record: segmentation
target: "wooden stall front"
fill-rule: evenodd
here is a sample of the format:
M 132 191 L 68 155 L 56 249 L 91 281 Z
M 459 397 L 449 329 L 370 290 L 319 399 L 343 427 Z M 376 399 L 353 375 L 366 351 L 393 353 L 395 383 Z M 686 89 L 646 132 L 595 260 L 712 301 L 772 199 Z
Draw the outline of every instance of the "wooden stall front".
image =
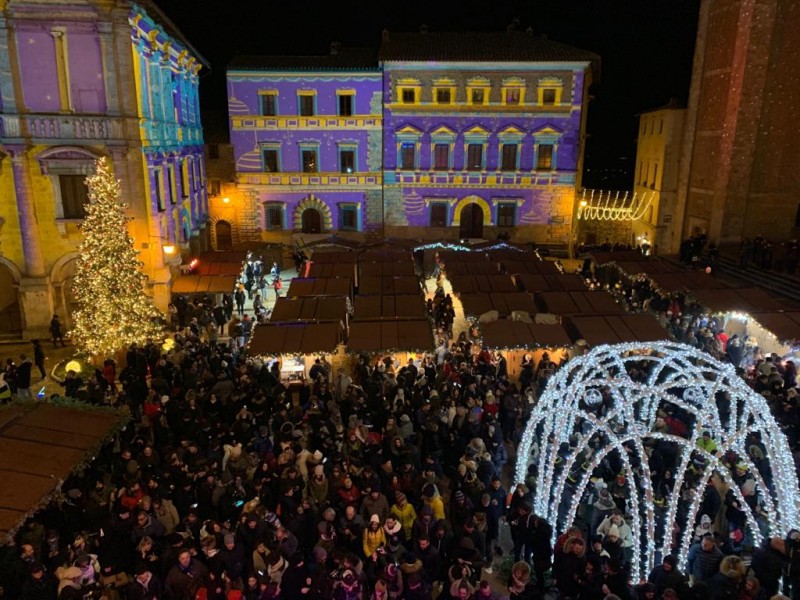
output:
M 299 382 L 303 380 L 317 357 L 335 353 L 342 339 L 342 328 L 339 322 L 329 322 L 327 323 L 277 323 L 259 324 L 254 328 L 246 349 L 246 355 L 260 357 L 268 361 L 272 359 L 279 361 L 282 380 L 289 382 Z
M 482 344 L 489 349 L 501 352 L 506 359 L 509 377 L 515 381 L 519 376 L 524 355 L 528 354 L 538 363 L 546 352 L 551 360 L 559 362 L 568 358 L 573 342 L 567 332 L 561 324 L 542 324 L 505 320 L 500 320 L 480 326 Z

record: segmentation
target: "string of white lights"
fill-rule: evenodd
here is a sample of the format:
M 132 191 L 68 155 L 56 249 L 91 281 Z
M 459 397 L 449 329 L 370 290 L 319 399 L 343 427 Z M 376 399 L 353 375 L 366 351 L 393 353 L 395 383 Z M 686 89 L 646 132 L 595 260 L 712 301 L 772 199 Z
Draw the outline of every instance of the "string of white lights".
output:
M 715 474 L 731 491 L 745 515 L 747 529 L 757 545 L 763 538 L 756 513 L 749 505 L 727 462 L 733 454 L 735 464 L 742 464 L 753 481 L 769 535 L 783 535 L 800 524 L 800 497 L 793 459 L 784 436 L 774 420 L 764 397 L 750 389 L 731 367 L 694 348 L 671 342 L 635 343 L 596 347 L 586 355 L 573 359 L 550 379 L 546 390 L 532 411 L 520 444 L 516 473 L 517 482 L 526 480 L 533 444 L 539 443 L 538 470 L 533 506 L 536 512 L 555 525 L 553 538 L 573 524 L 594 473 L 607 457 L 616 454 L 625 482 L 633 539 L 632 577 L 636 580 L 649 572 L 659 557 L 676 550 L 681 564 L 685 563 L 694 533 L 694 526 L 708 480 Z M 648 440 L 675 446 L 677 461 L 672 488 L 663 508 L 657 510 L 646 448 Z M 659 409 L 670 407 L 690 415 L 687 437 L 655 430 Z M 752 435 L 760 445 L 771 473 L 770 486 L 749 453 Z M 677 519 L 682 507 L 687 508 L 677 548 L 672 546 L 672 525 Z M 698 444 L 703 433 L 708 430 L 717 447 L 714 454 Z M 632 377 L 630 372 L 642 362 L 647 362 L 647 378 Z M 723 419 L 716 400 L 724 395 L 730 402 Z M 688 508 L 682 495 L 690 496 Z
M 583 189 L 578 206 L 577 219 L 581 220 L 602 221 L 635 221 L 643 217 L 655 198 L 655 191 L 641 194 L 635 191 L 632 196 L 627 190 L 623 193 L 619 191 L 589 190 Z

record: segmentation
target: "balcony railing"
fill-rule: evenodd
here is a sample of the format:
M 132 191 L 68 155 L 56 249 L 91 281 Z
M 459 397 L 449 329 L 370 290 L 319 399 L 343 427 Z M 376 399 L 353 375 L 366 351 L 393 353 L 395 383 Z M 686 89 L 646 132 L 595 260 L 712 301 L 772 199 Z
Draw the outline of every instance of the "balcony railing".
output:
M 311 186 L 318 185 L 341 186 L 381 186 L 383 178 L 381 173 L 364 173 L 348 174 L 331 172 L 315 173 L 300 173 L 296 172 L 274 173 L 252 172 L 253 173 L 238 172 L 237 177 L 238 183 L 256 185 L 289 186 Z
M 457 185 L 502 186 L 515 186 L 524 187 L 533 185 L 574 184 L 576 179 L 576 172 L 572 170 L 563 170 L 520 172 L 486 172 L 464 171 L 443 172 L 439 171 L 385 171 L 384 178 L 386 184 Z
M 231 118 L 232 130 L 277 129 L 379 129 L 382 124 L 382 117 L 378 115 L 357 116 L 345 117 L 320 115 L 316 116 L 262 116 L 253 115 L 249 116 L 236 116 Z

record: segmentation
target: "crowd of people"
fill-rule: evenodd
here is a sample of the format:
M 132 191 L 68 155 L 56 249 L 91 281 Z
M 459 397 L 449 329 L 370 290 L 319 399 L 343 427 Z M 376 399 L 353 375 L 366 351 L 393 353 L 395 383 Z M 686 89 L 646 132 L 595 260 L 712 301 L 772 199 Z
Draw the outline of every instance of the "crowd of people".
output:
M 392 356 L 359 358 L 351 372 L 337 371 L 321 356 L 300 385 L 282 381 L 278 364 L 243 355 L 244 329 L 235 327 L 234 303 L 194 302 L 176 308 L 174 346 L 167 352 L 161 346 L 129 347 L 117 390 L 103 369 L 85 382 L 72 373 L 68 394 L 90 402 L 126 405 L 133 421 L 104 448 L 87 471 L 64 482 L 61 497 L 24 525 L 0 554 L 0 597 L 27 600 L 106 598 L 110 600 L 261 600 L 272 598 L 359 600 L 456 598 L 460 600 L 519 599 L 625 600 L 766 599 L 778 592 L 780 577 L 795 599 L 800 593 L 800 532 L 790 532 L 755 549 L 734 494 L 721 490 L 716 480 L 705 485 L 685 573 L 674 554 L 666 555 L 645 581 L 631 581 L 631 514 L 618 456 L 610 455 L 598 466 L 573 527 L 563 532 L 534 512 L 532 499 L 538 477 L 533 465 L 526 481 L 510 488 L 510 461 L 528 414 L 559 365 L 544 354 L 538 361 L 526 354 L 518 380 L 510 380 L 504 355 L 483 348 L 472 330 L 452 339 L 452 302 L 439 290 L 428 310 L 443 334 L 434 353 L 400 365 Z M 795 449 L 798 423 L 796 377 L 792 366 L 754 353 L 735 361 L 755 390 L 771 395 L 771 405 Z M 678 340 L 705 329 L 702 345 L 733 361 L 731 339 L 721 341 L 713 322 L 687 319 L 680 304 L 660 308 Z M 672 494 L 677 458 L 668 446 L 652 445 L 649 453 L 658 503 Z M 692 422 L 677 406 L 663 406 L 656 422 L 658 430 L 685 436 Z M 729 456 L 725 457 L 742 492 L 757 511 L 762 509 L 751 475 Z M 679 491 L 688 506 L 701 463 Z M 758 438 L 747 441 L 752 460 L 765 460 Z M 625 302 L 642 303 L 644 291 L 624 290 Z M 702 439 L 706 451 L 716 451 L 710 434 Z

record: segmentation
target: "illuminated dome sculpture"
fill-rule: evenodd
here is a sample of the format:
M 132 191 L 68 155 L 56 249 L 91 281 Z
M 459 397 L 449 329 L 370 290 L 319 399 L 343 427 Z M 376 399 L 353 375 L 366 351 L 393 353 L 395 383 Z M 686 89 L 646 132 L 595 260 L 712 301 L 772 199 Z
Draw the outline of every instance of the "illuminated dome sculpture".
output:
M 548 520 L 558 534 L 572 525 L 595 471 L 616 463 L 627 487 L 627 511 L 632 517 L 633 552 L 632 573 L 634 582 L 649 572 L 657 559 L 670 552 L 672 524 L 680 519 L 681 530 L 678 542 L 680 565 L 685 562 L 706 483 L 715 471 L 735 494 L 746 514 L 746 528 L 757 545 L 762 539 L 755 512 L 747 503 L 725 459 L 733 462 L 754 481 L 747 486 L 763 506 L 768 534 L 782 536 L 800 524 L 800 503 L 794 463 L 786 440 L 771 414 L 765 398 L 750 389 L 731 367 L 694 348 L 675 342 L 600 346 L 581 357 L 573 359 L 552 377 L 526 425 L 518 456 L 516 481 L 525 481 L 530 463 L 536 464 L 538 474 L 534 492 L 534 511 Z M 674 483 L 663 500 L 654 491 L 646 448 L 657 445 L 675 456 Z M 681 414 L 688 425 L 686 438 L 664 431 L 662 411 Z M 697 445 L 704 431 L 709 431 L 718 449 L 714 454 Z M 685 479 L 694 491 L 682 489 Z

